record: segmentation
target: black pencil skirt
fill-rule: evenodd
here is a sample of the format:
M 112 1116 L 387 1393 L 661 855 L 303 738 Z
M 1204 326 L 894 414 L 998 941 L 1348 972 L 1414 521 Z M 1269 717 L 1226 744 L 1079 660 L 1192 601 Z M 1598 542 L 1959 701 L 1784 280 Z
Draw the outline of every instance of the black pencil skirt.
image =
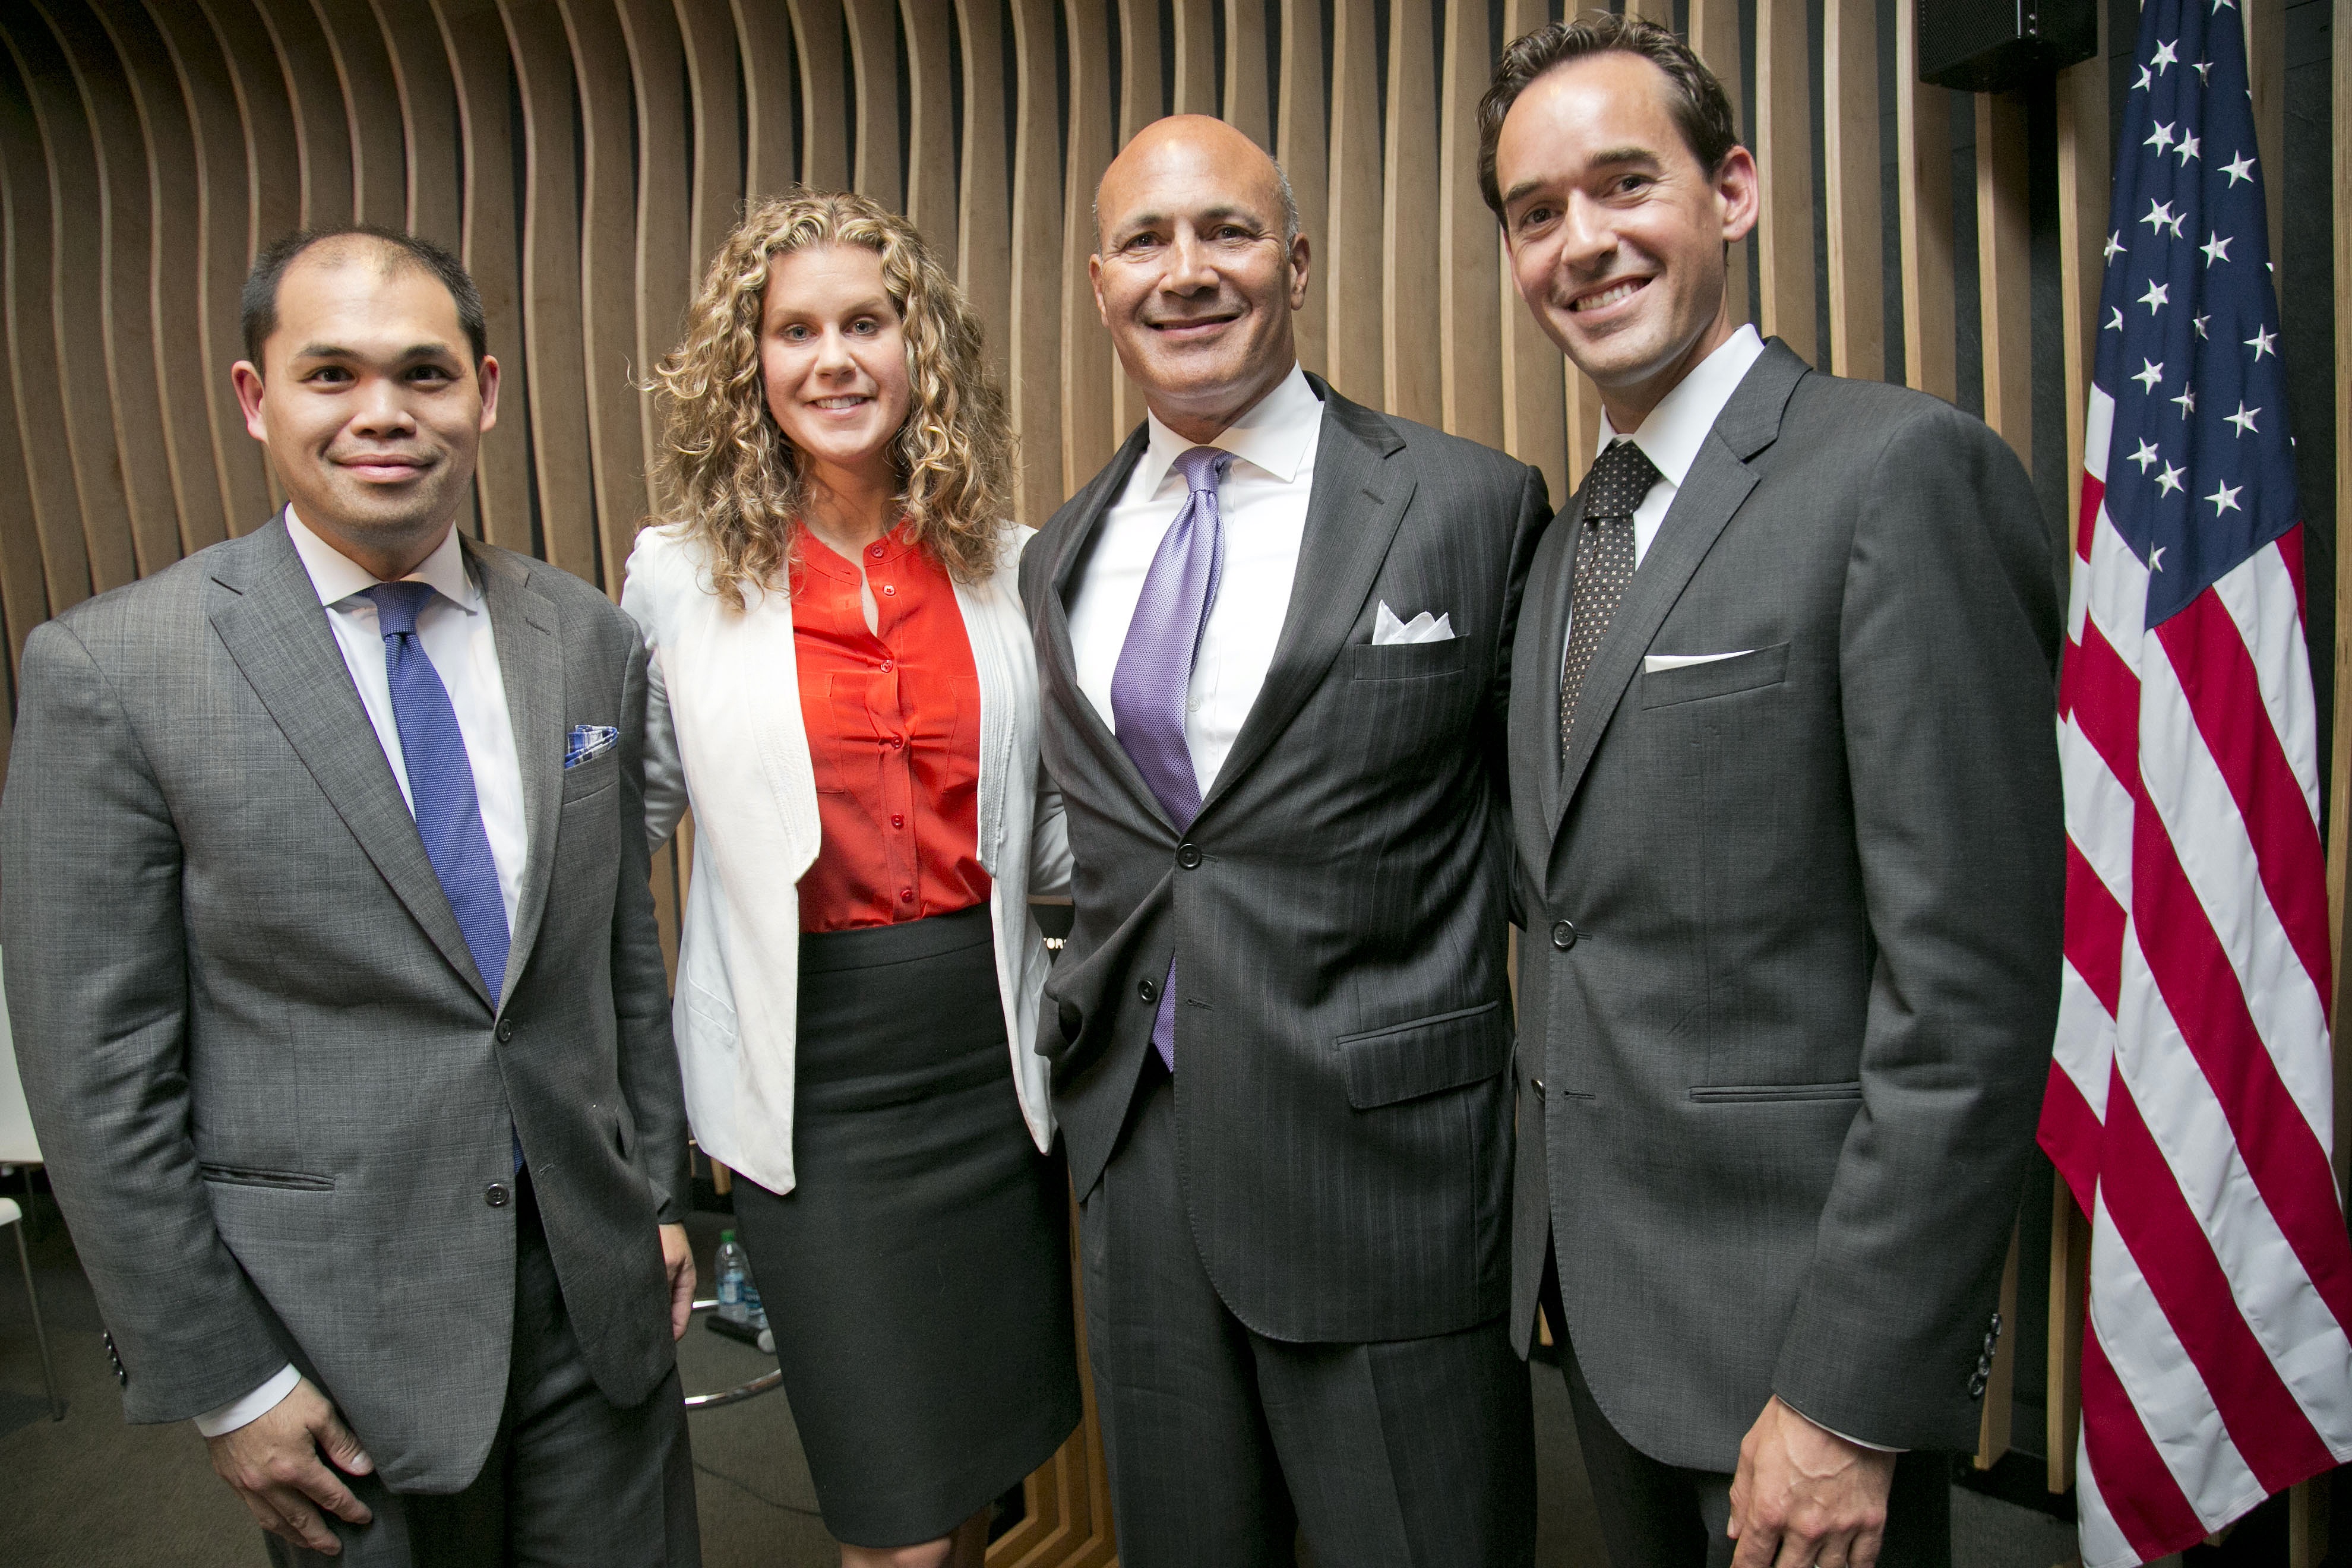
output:
M 786 1392 L 830 1533 L 844 1543 L 881 1549 L 933 1541 L 1046 1461 L 1080 1419 L 1069 1268 L 1066 1184 L 1060 1157 L 1037 1153 L 1020 1111 L 1009 1061 L 987 906 L 918 921 L 803 936 L 800 960 L 793 1192 L 781 1196 L 740 1177 L 734 1189 L 737 1226 L 772 1329 Z

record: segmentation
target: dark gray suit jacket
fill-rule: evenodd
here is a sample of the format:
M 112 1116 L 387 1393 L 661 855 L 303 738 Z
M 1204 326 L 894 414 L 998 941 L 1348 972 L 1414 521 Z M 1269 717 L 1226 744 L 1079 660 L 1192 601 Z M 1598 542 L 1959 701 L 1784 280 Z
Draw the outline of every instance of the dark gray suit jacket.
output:
M 7 1001 L 31 1106 L 58 1194 L 123 1366 L 130 1420 L 184 1419 L 247 1394 L 290 1358 L 326 1389 L 395 1490 L 446 1493 L 473 1479 L 491 1442 L 505 1395 L 515 1279 L 516 1208 L 485 1195 L 512 1179 L 509 1116 L 527 1153 L 569 1314 L 598 1386 L 625 1406 L 644 1399 L 673 1364 L 656 1221 L 683 1218 L 684 1113 L 650 895 L 640 790 L 646 659 L 632 623 L 588 584 L 528 558 L 466 542 L 487 599 L 523 775 L 529 847 L 503 1008 L 486 993 L 284 523 L 278 520 L 38 626 L 27 641 L 0 837 Z M 567 772 L 565 733 L 579 724 L 618 726 L 623 745 Z
M 1922 394 L 1813 373 L 1776 340 L 1747 375 L 1706 439 L 1597 653 L 1580 702 L 1607 724 L 1581 727 L 1562 769 L 1557 692 L 1579 503 L 1571 500 L 1536 558 L 1519 630 L 1510 747 L 1526 932 L 1520 951 L 1521 1070 L 1514 1330 L 1525 1346 L 1549 1234 L 1556 1238 L 1569 1334 L 1598 1401 L 1624 1436 L 1662 1461 L 1726 1473 L 1770 1394 L 1837 1432 L 1894 1447 L 1973 1447 L 1972 1375 L 1985 1340 L 2048 1062 L 2057 998 L 2063 858 L 2053 689 L 2060 623 L 2039 504 L 2015 457 L 1982 423 Z M 1740 652 L 1740 657 L 1643 674 L 1644 656 Z
M 1356 405 L 1310 377 L 1325 408 L 1296 584 L 1267 679 L 1188 834 L 1180 835 L 1076 679 L 1066 605 L 1097 527 L 1147 444 L 1147 427 L 1032 541 L 1024 562 L 1024 598 L 1036 624 L 1045 763 L 1064 795 L 1075 861 L 1075 928 L 1048 982 L 1040 1049 L 1053 1058 L 1055 1108 L 1079 1194 L 1095 1186 L 1126 1119 L 1156 1008 L 1144 995 L 1177 957 L 1176 1093 L 1181 1172 L 1199 1253 L 1225 1304 L 1254 1331 L 1289 1342 L 1361 1342 L 1438 1334 L 1494 1318 L 1507 1306 L 1511 1091 L 1505 936 L 1509 858 L 1502 747 L 1514 619 L 1527 563 L 1549 513 L 1541 474 L 1497 452 Z M 1407 619 L 1423 610 L 1448 614 L 1457 637 L 1439 644 L 1370 646 L 1380 602 Z

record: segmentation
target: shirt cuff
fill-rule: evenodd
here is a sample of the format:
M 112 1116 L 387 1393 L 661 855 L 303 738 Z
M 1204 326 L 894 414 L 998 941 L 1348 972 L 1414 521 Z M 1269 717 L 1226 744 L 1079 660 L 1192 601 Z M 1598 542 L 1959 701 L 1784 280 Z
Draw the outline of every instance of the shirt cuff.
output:
M 200 1435 L 208 1439 L 226 1435 L 265 1415 L 292 1392 L 301 1379 L 298 1370 L 290 1363 L 248 1394 L 194 1417 Z
M 1899 1454 L 1908 1451 L 1899 1447 L 1873 1442 L 1848 1435 L 1828 1426 L 1790 1405 L 1790 1409 L 1818 1429 L 1856 1447 L 1884 1454 Z

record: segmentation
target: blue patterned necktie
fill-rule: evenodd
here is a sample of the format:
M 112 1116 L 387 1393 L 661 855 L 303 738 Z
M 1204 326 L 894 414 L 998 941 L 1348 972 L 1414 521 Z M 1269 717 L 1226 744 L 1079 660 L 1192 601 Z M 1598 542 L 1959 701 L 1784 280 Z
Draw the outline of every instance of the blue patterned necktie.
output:
M 1174 462 L 1188 485 L 1188 498 L 1169 527 L 1150 563 L 1113 677 L 1110 694 L 1116 736 L 1181 834 L 1201 808 L 1201 793 L 1184 730 L 1189 688 L 1199 643 L 1217 595 L 1224 545 L 1217 488 L 1232 456 L 1215 447 L 1193 447 Z M 1150 1041 L 1171 1071 L 1174 1065 L 1174 962 L 1171 957 L 1151 1029 Z
M 419 581 L 381 584 L 366 591 L 378 610 L 390 694 L 405 766 L 415 826 L 486 988 L 495 1003 L 502 994 L 511 938 L 497 871 L 481 816 L 469 757 L 449 698 L 416 633 L 416 618 L 436 590 Z

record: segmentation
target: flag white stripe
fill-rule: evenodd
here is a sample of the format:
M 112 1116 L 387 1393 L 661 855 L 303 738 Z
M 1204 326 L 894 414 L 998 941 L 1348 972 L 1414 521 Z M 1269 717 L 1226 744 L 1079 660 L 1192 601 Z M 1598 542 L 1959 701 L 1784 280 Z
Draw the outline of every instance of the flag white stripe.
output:
M 2105 479 L 2115 407 L 2114 399 L 2109 394 L 2094 384 L 2090 390 L 2085 410 L 2084 464 L 2086 471 L 2104 485 Z
M 2137 807 L 2129 790 L 2116 775 L 2072 715 L 2060 727 L 2060 752 L 2067 837 L 2118 904 L 2128 910 L 2132 889 L 2132 834 Z
M 2069 962 L 2062 966 L 2062 988 L 2053 1059 L 2072 1081 L 2095 1117 L 2103 1122 L 2116 1037 L 2114 1018 Z
M 2137 674 L 2146 618 L 2147 572 L 2144 563 L 2134 554 L 2103 503 L 2093 537 L 2091 562 L 2077 564 L 2078 579 L 2085 584 L 2086 615 L 2125 665 Z
M 2079 1525 L 2079 1549 L 2084 1568 L 2138 1568 L 2141 1560 L 2113 1517 L 2096 1480 L 2095 1468 L 2090 1458 L 2086 1434 L 2077 1434 L 2076 1490 Z
M 2215 596 L 2238 627 L 2253 664 L 2263 706 L 2300 786 L 2314 823 L 2317 823 L 2319 796 L 2315 695 L 2310 677 L 2305 634 L 2294 582 L 2275 543 L 2256 553 L 2214 584 Z

